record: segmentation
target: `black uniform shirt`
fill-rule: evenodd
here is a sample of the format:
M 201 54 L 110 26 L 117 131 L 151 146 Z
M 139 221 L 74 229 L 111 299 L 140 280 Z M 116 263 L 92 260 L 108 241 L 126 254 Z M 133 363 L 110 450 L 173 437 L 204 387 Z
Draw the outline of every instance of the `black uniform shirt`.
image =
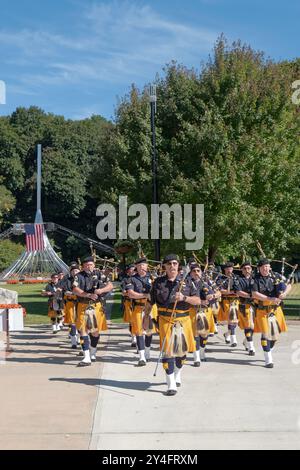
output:
M 125 283 L 124 288 L 126 291 L 131 290 L 138 293 L 145 294 L 145 296 L 150 293 L 151 287 L 151 281 L 150 274 L 147 273 L 146 276 L 141 277 L 138 273 L 133 276 L 129 277 L 129 278 Z
M 100 289 L 106 286 L 107 282 L 108 282 L 106 277 L 104 278 L 100 271 L 96 270 L 91 273 L 89 273 L 82 271 L 74 276 L 73 287 L 78 287 L 86 293 L 94 293 L 96 289 Z M 100 301 L 105 294 L 101 295 L 98 295 L 98 301 Z M 80 298 L 80 295 L 76 295 Z
M 44 292 L 50 292 L 54 297 L 54 295 L 57 291 L 58 287 L 59 288 L 58 284 L 54 284 L 51 282 L 45 287 Z
M 178 291 L 181 278 L 179 276 L 173 281 L 169 280 L 167 276 L 161 276 L 154 281 L 153 286 L 150 293 L 151 297 L 150 304 L 157 304 L 158 307 L 162 307 L 172 309 L 174 305 L 175 301 L 175 295 Z M 187 296 L 199 296 L 199 290 L 194 283 L 188 282 L 190 281 L 185 281 L 181 293 Z M 187 310 L 190 308 L 190 304 L 186 302 L 182 301 L 178 301 L 176 308 L 179 310 Z
M 201 300 L 206 300 L 206 297 L 207 295 L 212 293 L 209 288 L 209 287 L 206 282 L 202 279 L 200 279 L 196 280 L 191 277 L 189 277 L 187 281 L 187 283 L 191 284 L 192 288 L 198 289 L 197 290 L 197 294 L 194 294 L 199 296 Z
M 254 282 L 254 280 L 252 276 L 248 277 L 248 278 L 243 275 L 241 275 L 238 280 L 238 290 L 248 293 L 251 296 L 253 288 Z
M 262 276 L 259 272 L 254 278 L 254 280 L 252 290 L 260 293 L 269 297 L 276 297 L 277 292 L 276 291 L 276 279 L 270 275 L 266 276 Z
M 130 284 L 131 278 L 133 276 L 127 276 L 129 275 L 125 274 L 122 279 L 121 282 L 121 287 L 122 291 L 125 290 L 126 290 L 126 286 L 129 282 Z
M 230 278 L 224 275 L 221 275 L 216 281 L 216 283 L 221 290 L 228 290 L 228 285 L 230 291 L 235 291 L 239 290 L 239 281 L 237 276 L 233 274 L 232 278 L 231 276 Z
M 64 276 L 64 277 L 60 282 L 60 287 L 63 291 L 64 292 L 72 292 L 74 279 L 74 276 L 72 276 L 69 274 L 68 274 Z

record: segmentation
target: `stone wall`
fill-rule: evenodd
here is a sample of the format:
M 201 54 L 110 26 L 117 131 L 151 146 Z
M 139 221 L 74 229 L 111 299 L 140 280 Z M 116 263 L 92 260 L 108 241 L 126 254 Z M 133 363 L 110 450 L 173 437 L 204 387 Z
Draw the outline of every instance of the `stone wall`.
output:
M 8 290 L 6 289 L 0 288 L 0 304 L 18 304 L 18 293 L 15 291 Z

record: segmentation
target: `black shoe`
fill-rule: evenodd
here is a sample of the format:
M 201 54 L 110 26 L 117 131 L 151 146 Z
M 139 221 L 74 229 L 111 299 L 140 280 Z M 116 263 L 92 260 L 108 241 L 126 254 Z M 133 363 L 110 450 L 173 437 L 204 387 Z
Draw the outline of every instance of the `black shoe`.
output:
M 265 367 L 268 368 L 273 368 L 274 366 L 274 364 L 272 363 L 268 363 L 270 364 L 266 364 Z
M 76 351 L 77 347 L 76 345 L 72 345 L 71 348 L 72 349 L 74 350 L 75 349 Z
M 232 342 L 231 347 L 237 347 L 237 343 L 233 343 Z
M 81 363 L 80 361 L 77 365 L 77 367 L 82 367 L 91 366 L 91 362 L 89 363 L 81 361 Z
M 201 363 L 198 361 L 196 362 L 194 362 L 194 367 L 200 367 Z
M 142 360 L 139 360 L 138 364 L 136 365 L 139 367 L 146 366 L 146 361 Z
M 176 395 L 177 391 L 175 390 L 169 390 L 164 394 L 167 396 L 172 396 Z
M 179 387 L 181 387 L 181 383 L 177 382 L 176 381 L 176 386 Z
M 255 351 L 251 350 L 249 352 L 249 356 L 255 356 Z
M 131 345 L 132 348 L 135 348 L 136 346 L 136 342 L 132 342 Z

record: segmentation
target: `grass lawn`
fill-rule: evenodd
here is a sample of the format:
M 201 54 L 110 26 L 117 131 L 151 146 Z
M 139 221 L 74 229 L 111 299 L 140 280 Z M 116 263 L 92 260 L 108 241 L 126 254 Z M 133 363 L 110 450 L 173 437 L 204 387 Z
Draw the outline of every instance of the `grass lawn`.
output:
M 123 315 L 121 309 L 121 292 L 119 288 L 115 288 L 114 291 L 114 297 L 113 295 L 114 302 L 112 307 L 111 316 L 111 321 L 114 323 L 122 323 L 123 321 Z
M 26 309 L 27 315 L 25 319 L 25 325 L 36 324 L 44 324 L 49 322 L 47 315 L 47 300 L 40 295 L 41 290 L 45 287 L 46 284 L 22 285 L 9 285 L 1 284 L 0 287 L 11 290 L 17 291 L 19 295 L 18 302 Z M 300 283 L 293 285 L 290 293 L 288 297 L 284 302 L 285 306 L 284 310 L 286 315 L 290 317 L 300 318 Z M 111 319 L 113 323 L 122 323 L 121 300 L 121 294 L 120 289 L 116 286 L 114 293 L 112 310 L 111 315 Z
M 1 284 L 0 287 L 10 290 L 18 292 L 18 301 L 26 310 L 27 314 L 25 318 L 25 325 L 36 324 L 44 324 L 49 322 L 47 314 L 47 299 L 43 298 L 40 294 L 43 289 L 46 285 L 47 284 L 17 285 L 9 285 Z

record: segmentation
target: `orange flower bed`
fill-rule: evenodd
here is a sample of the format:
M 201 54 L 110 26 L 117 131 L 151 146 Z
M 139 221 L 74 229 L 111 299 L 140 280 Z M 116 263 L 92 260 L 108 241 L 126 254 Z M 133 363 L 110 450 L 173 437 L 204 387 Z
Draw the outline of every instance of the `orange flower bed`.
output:
M 36 279 L 18 280 L 8 280 L 7 279 L 6 284 L 10 284 L 14 285 L 19 284 L 44 284 L 51 281 L 51 279 L 49 278 L 45 279 L 38 280 Z
M 26 314 L 26 309 L 19 304 L 0 304 L 0 309 L 11 309 L 22 308 L 23 312 L 23 317 L 26 317 L 27 313 Z
M 0 309 L 10 309 L 19 308 L 23 308 L 22 305 L 18 304 L 0 304 Z

